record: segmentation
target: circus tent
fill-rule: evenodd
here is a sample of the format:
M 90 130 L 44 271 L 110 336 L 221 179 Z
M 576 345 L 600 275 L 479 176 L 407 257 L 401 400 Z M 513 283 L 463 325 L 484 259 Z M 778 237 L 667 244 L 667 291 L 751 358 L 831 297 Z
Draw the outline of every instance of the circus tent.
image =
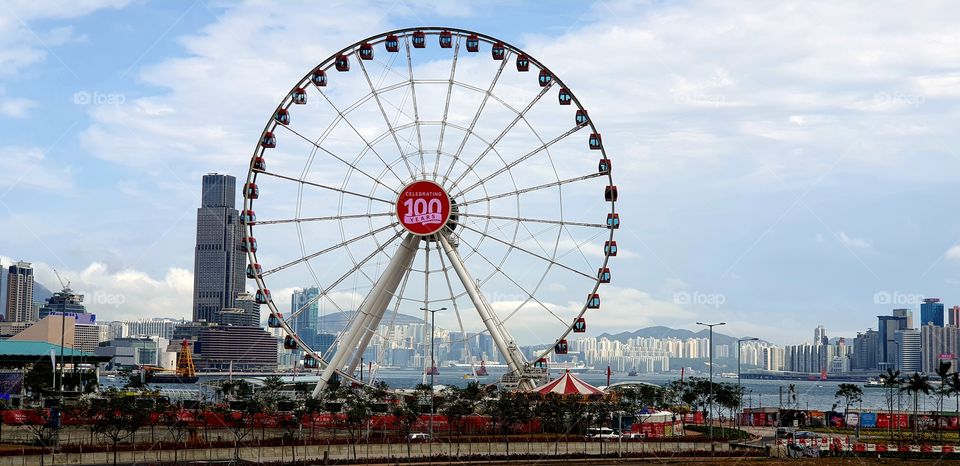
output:
M 564 395 L 604 395 L 603 391 L 583 381 L 572 374 L 568 370 L 564 375 L 541 386 L 534 389 L 533 391 L 542 395 L 553 393 Z

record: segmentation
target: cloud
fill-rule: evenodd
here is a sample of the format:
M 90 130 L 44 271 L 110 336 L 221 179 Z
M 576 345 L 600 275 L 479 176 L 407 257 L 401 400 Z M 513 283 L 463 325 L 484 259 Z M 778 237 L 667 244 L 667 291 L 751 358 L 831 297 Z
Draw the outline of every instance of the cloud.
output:
M 4 169 L 0 171 L 0 201 L 7 194 L 16 189 L 28 188 L 45 191 L 54 191 L 61 192 L 73 189 L 73 168 L 70 164 L 64 165 L 47 159 L 44 150 L 38 147 L 22 146 L 0 146 L 0 159 L 5 164 Z
M 1 92 L 0 94 L 0 115 L 6 116 L 12 118 L 25 118 L 29 110 L 37 106 L 36 102 L 30 99 L 24 98 L 5 97 Z
M 853 249 L 868 250 L 872 248 L 872 241 L 868 239 L 849 237 L 845 232 L 841 231 L 838 235 L 841 242 L 846 246 Z
M 945 255 L 945 259 L 952 261 L 960 261 L 960 245 L 954 245 L 946 251 Z

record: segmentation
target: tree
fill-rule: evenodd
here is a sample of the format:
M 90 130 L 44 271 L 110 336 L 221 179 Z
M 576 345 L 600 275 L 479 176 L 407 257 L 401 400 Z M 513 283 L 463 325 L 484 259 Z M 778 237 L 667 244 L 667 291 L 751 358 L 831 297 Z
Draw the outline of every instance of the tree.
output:
M 160 412 L 159 420 L 160 424 L 166 428 L 174 444 L 174 452 L 175 456 L 174 463 L 178 463 L 178 452 L 184 441 L 186 434 L 191 428 L 190 424 L 183 418 L 181 411 L 181 406 L 174 404 L 166 404 Z
M 248 398 L 240 400 L 236 403 L 240 409 L 231 409 L 226 405 L 219 405 L 215 407 L 215 411 L 222 415 L 227 428 L 234 437 L 234 461 L 240 461 L 240 447 L 241 443 L 250 433 L 256 426 L 257 418 L 267 411 L 267 405 L 261 397 L 257 396 L 249 396 Z
M 117 447 L 120 441 L 132 436 L 139 430 L 148 419 L 149 408 L 140 398 L 137 394 L 124 393 L 113 387 L 101 393 L 103 398 L 92 402 L 89 406 L 90 411 L 89 416 L 93 421 L 93 431 L 108 438 L 112 442 L 113 458 L 113 464 L 117 464 Z
M 46 448 L 51 447 L 56 441 L 60 428 L 59 415 L 49 409 L 43 408 L 35 408 L 30 411 L 30 416 L 32 419 L 25 424 L 33 436 L 35 443 L 41 447 L 41 466 L 44 464 L 45 452 Z
M 906 391 L 913 394 L 914 400 L 913 404 L 914 408 L 913 410 L 915 419 L 918 413 L 919 403 L 919 393 L 929 394 L 932 388 L 930 381 L 928 376 L 915 373 L 906 380 L 905 386 L 901 387 L 900 391 Z M 915 435 L 918 435 L 918 423 L 915 422 Z
M 938 410 L 938 414 L 936 423 L 940 438 L 942 441 L 944 426 L 941 425 L 941 419 L 943 416 L 943 409 L 944 397 L 949 390 L 949 386 L 946 381 L 953 363 L 949 361 L 940 361 L 935 373 L 941 378 L 941 384 L 937 391 L 939 397 Z
M 555 454 L 559 454 L 559 437 L 561 433 L 566 433 L 568 429 L 567 421 L 568 401 L 564 396 L 556 393 L 549 393 L 538 400 L 534 407 L 534 414 L 540 419 L 542 427 L 545 431 L 555 434 Z
M 27 392 L 29 398 L 33 400 L 40 400 L 44 392 L 53 391 L 53 379 L 54 373 L 51 364 L 38 363 L 33 365 L 30 370 L 25 373 L 23 379 L 23 385 Z
M 448 425 L 453 427 L 455 431 L 457 440 L 457 455 L 459 458 L 460 450 L 460 441 L 464 428 L 465 418 L 473 413 L 475 406 L 473 401 L 467 398 L 464 392 L 457 387 L 448 387 L 444 392 L 444 398 L 439 411 L 447 418 Z
M 343 415 L 337 418 L 337 422 L 346 429 L 350 437 L 351 441 L 354 460 L 357 459 L 356 443 L 360 432 L 366 424 L 372 413 L 372 403 L 370 395 L 365 387 L 355 390 L 346 390 L 343 402 Z
M 411 455 L 411 441 L 410 436 L 414 425 L 418 422 L 420 414 L 420 402 L 414 397 L 404 397 L 394 404 L 391 409 L 391 413 L 395 419 L 398 427 L 401 433 L 406 440 L 407 446 L 407 454 L 409 459 Z
M 714 385 L 714 401 L 721 409 L 726 408 L 730 414 L 731 420 L 735 415 L 735 411 L 741 405 L 742 392 L 742 388 L 730 383 L 720 383 Z
M 842 398 L 845 409 L 844 412 L 844 420 L 851 405 L 852 404 L 862 401 L 863 391 L 861 387 L 855 384 L 845 383 L 841 383 L 838 387 L 835 397 L 839 402 Z
M 895 389 L 899 389 L 902 382 L 900 378 L 900 371 L 887 368 L 887 372 L 879 374 L 879 379 L 882 385 L 888 389 L 887 392 L 888 412 L 891 419 L 890 426 L 890 430 L 891 442 L 893 439 L 893 392 Z
M 960 415 L 960 373 L 954 371 L 946 381 L 946 383 L 948 386 L 949 392 L 956 396 L 957 403 L 956 404 L 956 412 L 959 417 Z

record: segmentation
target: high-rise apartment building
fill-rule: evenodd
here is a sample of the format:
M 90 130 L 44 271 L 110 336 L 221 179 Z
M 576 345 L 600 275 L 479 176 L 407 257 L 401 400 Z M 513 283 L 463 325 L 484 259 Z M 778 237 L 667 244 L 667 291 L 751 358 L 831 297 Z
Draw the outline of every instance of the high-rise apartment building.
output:
M 952 362 L 956 360 L 958 351 L 960 348 L 960 329 L 951 325 L 940 327 L 933 325 L 933 323 L 929 323 L 920 327 L 922 355 L 922 371 L 927 374 L 934 374 L 941 360 L 950 361 Z
M 7 281 L 6 320 L 10 322 L 34 322 L 39 320 L 38 309 L 33 304 L 34 278 L 33 269 L 30 263 L 21 261 L 11 265 L 8 269 Z
M 960 327 L 960 306 L 953 306 L 948 309 L 947 313 L 948 319 L 948 324 L 956 327 Z
M 827 335 L 825 327 L 822 325 L 818 325 L 814 331 L 814 338 L 813 345 L 827 345 L 829 341 Z
M 942 327 L 944 324 L 944 305 L 939 298 L 926 298 L 921 305 L 921 318 L 920 325 L 922 326 L 931 323 L 937 326 Z
M 920 331 L 916 329 L 897 330 L 895 337 L 896 345 L 899 352 L 896 368 L 900 370 L 902 374 L 911 374 L 921 371 L 921 338 Z
M 217 322 L 219 310 L 226 308 L 234 308 L 237 295 L 245 290 L 245 278 L 246 256 L 241 250 L 242 230 L 236 205 L 236 180 L 232 175 L 209 174 L 202 177 L 202 201 L 197 213 L 197 231 L 195 251 L 193 321 Z
M 853 345 L 850 364 L 851 370 L 868 371 L 872 371 L 878 369 L 878 355 L 882 353 L 881 348 L 880 336 L 878 332 L 869 328 L 866 332 L 858 333 L 854 340 Z

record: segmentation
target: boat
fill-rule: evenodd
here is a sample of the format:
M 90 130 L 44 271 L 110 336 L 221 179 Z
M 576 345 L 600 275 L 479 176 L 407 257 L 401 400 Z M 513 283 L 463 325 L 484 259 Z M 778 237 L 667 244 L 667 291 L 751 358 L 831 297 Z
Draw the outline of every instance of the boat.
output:
M 638 376 L 638 373 L 635 368 L 632 368 L 628 373 L 627 375 L 630 377 L 634 377 Z
M 437 366 L 431 366 L 433 367 L 427 369 L 426 371 L 426 375 L 439 375 L 439 370 Z
M 187 384 L 193 384 L 199 382 L 192 356 L 192 354 L 188 340 L 184 339 L 181 344 L 181 350 L 178 356 L 177 367 L 175 371 L 166 370 L 155 366 L 142 366 L 145 382 L 152 383 Z
M 870 379 L 869 379 L 863 384 L 863 388 L 886 388 L 883 383 L 876 379 L 872 378 Z
M 485 363 L 485 361 L 481 361 L 481 365 L 479 369 L 476 370 L 475 375 L 479 377 L 483 377 L 488 375 L 488 372 Z

